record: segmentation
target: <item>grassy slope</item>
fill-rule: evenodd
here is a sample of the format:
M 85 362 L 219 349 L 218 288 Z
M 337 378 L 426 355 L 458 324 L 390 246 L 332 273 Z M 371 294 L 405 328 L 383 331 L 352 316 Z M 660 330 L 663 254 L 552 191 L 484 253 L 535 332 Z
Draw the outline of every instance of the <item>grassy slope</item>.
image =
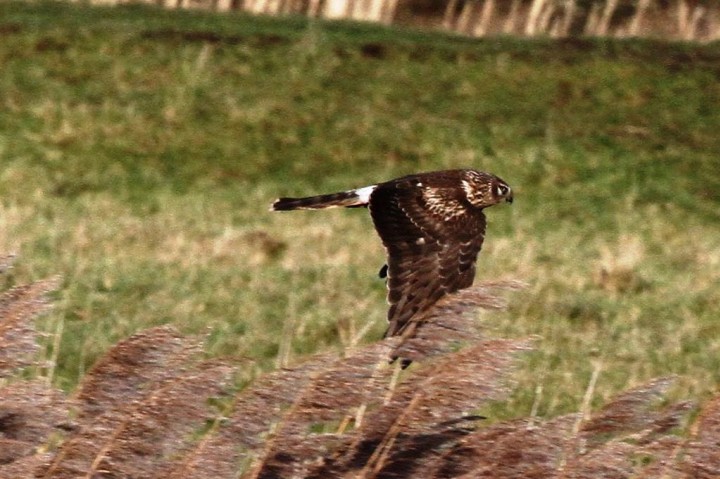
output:
M 720 46 L 667 45 L 647 42 L 471 40 L 376 27 L 131 8 L 110 9 L 0 3 L 0 251 L 17 250 L 22 256 L 9 282 L 60 274 L 65 278 L 57 312 L 45 319 L 47 332 L 62 331 L 56 382 L 70 388 L 96 357 L 118 339 L 149 325 L 172 322 L 187 332 L 208 333 L 209 353 L 247 356 L 263 369 L 325 348 L 378 338 L 384 327 L 384 285 L 375 275 L 384 255 L 365 211 L 269 214 L 266 206 L 278 194 L 308 194 L 362 185 L 419 170 L 471 166 L 498 173 L 515 187 L 516 203 L 489 210 L 490 228 L 478 270 L 481 279 L 519 278 L 532 286 L 513 297 L 510 312 L 486 316 L 493 334 L 508 336 L 539 335 L 536 351 L 519 367 L 517 393 L 499 415 L 527 415 L 540 384 L 539 415 L 577 410 L 594 367 L 602 367 L 594 397 L 596 402 L 643 379 L 673 373 L 681 374 L 677 395 L 704 395 L 720 382 L 720 167 Z M 363 338 L 360 332 L 367 323 L 373 326 Z

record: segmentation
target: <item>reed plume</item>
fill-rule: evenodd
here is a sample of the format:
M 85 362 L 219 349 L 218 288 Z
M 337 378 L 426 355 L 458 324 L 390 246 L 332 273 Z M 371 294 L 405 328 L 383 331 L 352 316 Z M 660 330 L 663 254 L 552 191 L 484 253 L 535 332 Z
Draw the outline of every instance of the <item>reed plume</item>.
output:
M 226 359 L 202 360 L 202 338 L 185 337 L 170 327 L 156 327 L 138 333 L 112 347 L 85 375 L 75 395 L 69 396 L 51 387 L 44 378 L 26 379 L 20 373 L 37 362 L 37 335 L 32 320 L 48 308 L 47 293 L 57 286 L 56 279 L 15 287 L 0 295 L 0 394 L 0 478 L 142 477 L 147 478 L 421 478 L 520 477 L 543 478 L 650 477 L 707 478 L 720 476 L 720 394 L 706 402 L 688 428 L 689 413 L 697 407 L 690 401 L 668 403 L 664 398 L 674 378 L 659 378 L 620 394 L 594 413 L 589 410 L 552 418 L 529 417 L 500 421 L 478 415 L 479 407 L 504 398 L 511 389 L 514 357 L 532 347 L 534 339 L 495 339 L 484 336 L 478 315 L 504 307 L 506 301 L 497 293 L 522 287 L 518 282 L 485 283 L 445 298 L 412 326 L 412 336 L 391 338 L 340 353 L 322 353 L 294 366 L 262 375 L 247 387 L 233 393 L 232 376 L 241 365 Z M 406 371 L 388 359 L 412 354 L 415 364 Z

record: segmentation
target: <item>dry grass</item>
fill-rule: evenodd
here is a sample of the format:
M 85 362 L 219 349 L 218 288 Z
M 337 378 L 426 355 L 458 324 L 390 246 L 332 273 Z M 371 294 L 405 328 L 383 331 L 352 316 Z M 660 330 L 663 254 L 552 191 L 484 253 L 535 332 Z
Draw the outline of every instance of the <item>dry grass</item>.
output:
M 504 311 L 478 320 L 488 337 L 537 337 L 514 377 L 519 385 L 502 404 L 489 404 L 482 413 L 496 420 L 532 416 L 542 419 L 600 406 L 625 389 L 670 374 L 678 377 L 668 399 L 709 398 L 720 380 L 720 331 L 717 320 L 720 249 L 717 153 L 719 138 L 717 47 L 638 42 L 479 41 L 351 25 L 139 8 L 95 9 L 58 4 L 0 4 L 1 25 L 8 33 L 0 45 L 4 116 L 0 115 L 0 250 L 19 252 L 19 259 L 3 280 L 6 289 L 61 273 L 57 309 L 37 322 L 42 334 L 36 368 L 27 372 L 71 393 L 114 344 L 146 328 L 170 324 L 184 335 L 203 337 L 209 357 L 242 357 L 244 381 L 315 354 L 359 347 L 381 336 L 385 325 L 385 285 L 376 275 L 384 256 L 366 211 L 309 212 L 283 216 L 266 212 L 276 196 L 311 194 L 364 185 L 416 171 L 468 166 L 489 170 L 507 179 L 518 193 L 515 204 L 490 210 L 488 236 L 478 264 L 478 280 L 518 278 L 529 284 Z
M 16 365 L 0 364 L 0 373 L 10 380 L 0 385 L 1 478 L 19 479 L 33 477 L 58 478 L 81 477 L 260 478 L 282 477 L 329 478 L 451 477 L 546 478 L 648 477 L 709 478 L 720 473 L 717 443 L 720 439 L 720 397 L 706 401 L 686 430 L 690 402 L 669 403 L 663 399 L 673 379 L 660 378 L 620 394 L 598 410 L 543 419 L 532 417 L 487 423 L 475 413 L 484 404 L 506 399 L 513 357 L 530 347 L 527 340 L 480 339 L 469 327 L 476 322 L 467 314 L 477 307 L 496 309 L 505 302 L 492 292 L 514 284 L 486 284 L 447 297 L 415 327 L 424 348 L 415 348 L 417 364 L 401 374 L 387 361 L 403 338 L 392 338 L 349 351 L 342 357 L 323 355 L 264 376 L 234 394 L 227 381 L 240 364 L 231 360 L 201 361 L 197 339 L 183 337 L 168 327 L 151 328 L 115 345 L 85 377 L 76 395 L 69 398 L 50 387 L 46 381 L 21 379 Z M 53 285 L 42 282 L 5 292 L 0 311 L 0 326 L 23 323 L 22 334 L 2 337 L 2 348 L 34 355 L 32 324 Z

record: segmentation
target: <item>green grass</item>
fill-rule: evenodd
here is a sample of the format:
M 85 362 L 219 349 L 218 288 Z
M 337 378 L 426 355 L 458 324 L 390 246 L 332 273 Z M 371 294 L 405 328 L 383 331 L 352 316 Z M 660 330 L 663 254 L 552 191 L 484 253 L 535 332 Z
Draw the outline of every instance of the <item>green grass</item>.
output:
M 720 55 L 720 47 L 633 41 L 476 40 L 366 25 L 139 8 L 86 8 L 61 3 L 0 3 L 0 251 L 22 255 L 5 286 L 57 274 L 64 278 L 56 309 L 40 326 L 50 334 L 62 331 L 54 382 L 70 390 L 98 356 L 116 341 L 153 324 L 172 323 L 186 333 L 207 334 L 207 353 L 249 358 L 248 367 L 262 371 L 319 351 L 377 339 L 385 328 L 384 283 L 375 276 L 384 256 L 366 212 L 357 210 L 271 214 L 266 209 L 275 196 L 309 194 L 361 186 L 416 171 L 468 166 L 491 171 L 506 179 L 516 191 L 514 205 L 489 209 L 489 232 L 479 262 L 479 279 L 514 278 L 530 283 L 528 290 L 513 295 L 509 312 L 484 316 L 491 335 L 514 337 L 538 334 L 537 348 L 518 365 L 516 393 L 497 415 L 528 415 L 534 400 L 544 417 L 579 409 L 593 369 L 601 366 L 593 404 L 653 376 L 678 374 L 677 397 L 704 397 L 720 383 Z

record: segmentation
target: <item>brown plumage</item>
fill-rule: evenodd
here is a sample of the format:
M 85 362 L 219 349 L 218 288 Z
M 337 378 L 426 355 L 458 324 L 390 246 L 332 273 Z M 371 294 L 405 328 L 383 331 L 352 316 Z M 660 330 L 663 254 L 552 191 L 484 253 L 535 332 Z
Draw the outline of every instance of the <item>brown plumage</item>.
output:
M 491 174 L 469 169 L 457 169 L 411 175 L 359 189 L 305 198 L 280 198 L 273 203 L 271 210 L 317 209 L 332 207 L 368 207 L 376 229 L 386 249 L 388 263 L 379 271 L 382 277 L 387 276 L 389 310 L 388 315 L 389 326 L 386 336 L 403 334 L 412 317 L 428 309 L 443 296 L 472 285 L 475 274 L 475 264 L 484 240 L 486 221 L 483 209 L 504 201 L 513 202 L 512 190 L 506 182 Z

